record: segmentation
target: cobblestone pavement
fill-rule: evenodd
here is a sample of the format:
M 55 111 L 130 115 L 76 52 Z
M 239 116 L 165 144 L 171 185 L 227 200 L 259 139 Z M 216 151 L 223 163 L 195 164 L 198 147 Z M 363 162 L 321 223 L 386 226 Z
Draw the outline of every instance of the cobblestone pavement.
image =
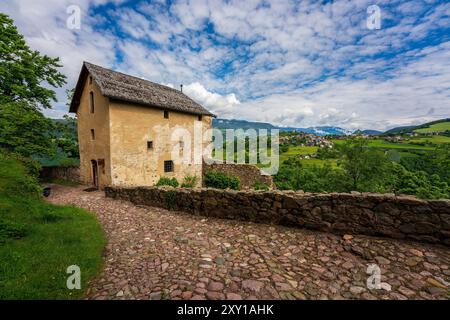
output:
M 88 293 L 89 299 L 448 299 L 450 276 L 450 248 L 410 242 L 354 235 L 341 236 L 284 227 L 208 218 L 151 207 L 136 206 L 128 202 L 105 198 L 103 191 L 84 192 L 82 187 L 71 187 L 55 186 L 49 201 L 58 204 L 70 204 L 87 209 L 97 216 L 107 235 L 108 243 L 104 254 L 105 264 L 103 271 L 91 284 Z M 368 289 L 366 284 L 369 276 L 367 269 L 370 264 L 377 264 L 381 270 L 381 289 Z

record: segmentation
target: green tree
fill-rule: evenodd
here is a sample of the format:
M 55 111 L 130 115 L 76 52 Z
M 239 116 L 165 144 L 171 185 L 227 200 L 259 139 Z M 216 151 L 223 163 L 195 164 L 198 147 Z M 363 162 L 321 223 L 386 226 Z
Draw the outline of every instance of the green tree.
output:
M 44 83 L 54 88 L 64 86 L 66 77 L 57 70 L 62 66 L 59 63 L 59 58 L 52 58 L 46 55 L 42 55 L 37 51 L 33 51 L 26 43 L 23 36 L 19 33 L 12 19 L 0 12 L 0 104 L 11 102 L 24 102 L 36 108 L 51 108 L 51 100 L 56 101 L 56 93 L 51 89 L 43 86 Z
M 63 119 L 55 122 L 55 142 L 56 146 L 60 149 L 70 158 L 79 158 L 79 153 L 77 131 L 77 124 L 76 119 L 71 117 L 67 115 L 64 115 Z
M 57 147 L 61 149 L 69 158 L 79 158 L 78 138 L 77 133 L 77 123 L 76 118 L 71 117 L 67 115 L 63 115 L 63 120 L 59 120 L 55 122 L 55 140 Z M 66 90 L 67 97 L 67 101 L 66 105 L 69 107 L 75 88 Z
M 274 181 L 278 189 L 302 190 L 308 192 L 341 192 L 347 190 L 345 175 L 343 170 L 338 168 L 333 168 L 330 163 L 326 162 L 323 166 L 303 166 L 299 159 L 292 157 L 283 162 L 278 173 L 274 178 Z
M 394 162 L 390 174 L 390 178 L 386 181 L 391 191 L 397 194 L 406 194 L 415 195 L 421 198 L 433 199 L 448 198 L 450 197 L 450 189 L 447 183 L 440 178 L 438 174 L 433 174 L 429 175 L 426 171 L 414 171 L 416 172 L 409 171 L 403 166 Z
M 24 102 L 17 102 L 13 103 L 0 104 L 0 147 L 11 152 L 15 152 L 27 157 L 34 155 L 53 155 L 55 151 L 54 141 L 51 136 L 51 132 L 54 128 L 53 120 L 44 117 L 42 113 Z
M 387 158 L 383 152 L 369 148 L 366 140 L 358 138 L 347 139 L 344 144 L 338 146 L 341 155 L 338 163 L 347 175 L 350 182 L 351 189 L 357 191 L 375 191 L 380 192 L 384 191 L 383 188 L 384 180 L 391 162 Z
M 56 138 L 54 134 L 55 127 L 52 121 L 42 114 L 41 108 L 51 108 L 51 101 L 56 101 L 56 94 L 51 88 L 59 87 L 65 84 L 65 76 L 58 71 L 59 65 L 59 58 L 51 58 L 36 51 L 31 50 L 17 29 L 12 20 L 6 15 L 0 12 L 0 147 L 12 152 L 18 153 L 25 157 L 54 155 L 56 150 Z

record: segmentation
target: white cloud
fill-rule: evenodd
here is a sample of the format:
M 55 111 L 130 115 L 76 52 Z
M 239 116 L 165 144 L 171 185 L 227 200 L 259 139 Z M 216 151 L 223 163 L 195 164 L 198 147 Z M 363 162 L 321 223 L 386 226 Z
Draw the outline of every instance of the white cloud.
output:
M 183 92 L 210 110 L 214 113 L 221 116 L 229 115 L 233 115 L 240 106 L 240 101 L 236 97 L 234 93 L 229 94 L 224 96 L 219 94 L 208 91 L 204 86 L 197 82 L 195 82 L 190 84 L 183 87 Z

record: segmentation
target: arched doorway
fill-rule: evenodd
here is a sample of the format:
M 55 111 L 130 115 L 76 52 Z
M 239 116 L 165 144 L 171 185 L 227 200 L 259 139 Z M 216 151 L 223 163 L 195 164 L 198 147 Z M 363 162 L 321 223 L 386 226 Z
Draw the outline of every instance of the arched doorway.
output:
M 98 168 L 97 161 L 95 160 L 91 160 L 92 170 L 92 174 L 93 182 L 92 180 L 93 185 L 97 188 L 99 187 L 98 174 Z

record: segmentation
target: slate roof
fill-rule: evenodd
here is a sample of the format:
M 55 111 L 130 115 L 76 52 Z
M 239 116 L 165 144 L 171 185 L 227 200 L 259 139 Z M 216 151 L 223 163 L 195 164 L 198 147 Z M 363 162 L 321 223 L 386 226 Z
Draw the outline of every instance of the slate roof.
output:
M 70 106 L 69 112 L 76 112 L 78 108 L 83 88 L 88 75 L 90 74 L 104 96 L 117 100 L 168 110 L 176 111 L 184 113 L 199 115 L 215 116 L 199 104 L 180 91 L 169 87 L 136 77 L 104 68 L 100 66 L 86 62 L 84 62 L 75 90 Z

